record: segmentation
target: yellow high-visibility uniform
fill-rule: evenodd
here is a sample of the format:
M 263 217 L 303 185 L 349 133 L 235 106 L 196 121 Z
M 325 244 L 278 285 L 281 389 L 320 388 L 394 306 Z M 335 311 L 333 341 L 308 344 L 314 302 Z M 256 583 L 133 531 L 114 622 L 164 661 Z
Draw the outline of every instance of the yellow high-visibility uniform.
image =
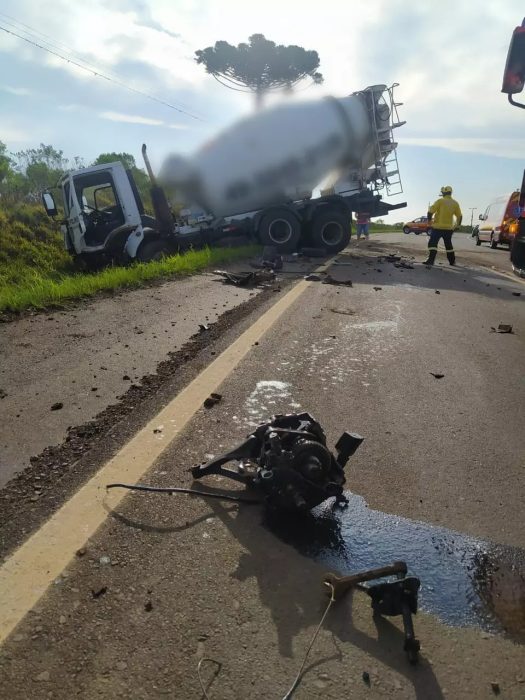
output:
M 462 213 L 458 202 L 449 196 L 445 196 L 436 200 L 429 210 L 433 217 L 431 224 L 433 228 L 441 230 L 454 230 L 458 223 L 462 217 Z M 456 221 L 454 224 L 454 217 L 456 217 Z

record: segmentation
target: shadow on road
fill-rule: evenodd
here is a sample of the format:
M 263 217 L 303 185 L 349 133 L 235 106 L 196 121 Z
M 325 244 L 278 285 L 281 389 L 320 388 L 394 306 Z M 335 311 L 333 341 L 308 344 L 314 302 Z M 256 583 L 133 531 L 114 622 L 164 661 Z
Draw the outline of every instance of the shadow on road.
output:
M 258 586 L 260 603 L 269 610 L 277 633 L 280 654 L 286 657 L 293 657 L 292 643 L 294 638 L 302 629 L 312 628 L 318 624 L 327 600 L 323 593 L 322 580 L 322 569 L 310 560 L 299 555 L 265 527 L 261 527 L 261 519 L 245 509 L 240 509 L 237 515 L 230 513 L 220 502 L 210 502 L 210 508 L 244 549 L 232 577 L 240 581 L 254 578 Z M 353 600 L 349 597 L 337 605 L 336 612 L 329 616 L 325 627 L 334 634 L 334 644 L 338 653 L 327 657 L 340 659 L 345 664 L 345 659 L 335 640 L 347 642 L 403 675 L 413 687 L 418 700 L 440 700 L 443 696 L 437 680 L 428 661 L 423 656 L 418 667 L 409 666 L 403 651 L 403 633 L 394 625 L 383 619 L 375 620 L 377 639 L 353 627 Z M 336 547 L 344 546 L 344 542 L 328 519 L 325 526 L 316 530 L 316 536 L 329 541 Z M 301 527 L 309 526 L 302 522 Z
M 425 266 L 395 245 L 371 243 L 355 252 L 347 250 L 339 256 L 338 261 L 328 271 L 335 280 L 352 280 L 354 287 L 363 284 L 383 287 L 405 285 L 416 288 L 443 291 L 465 291 L 497 299 L 509 299 L 515 301 L 520 301 L 512 292 L 521 293 L 522 285 L 516 280 L 506 279 L 488 268 L 477 267 L 462 261 L 460 254 L 457 267 L 452 267 L 439 258 L 433 268 Z M 390 262 L 385 258 L 399 249 L 398 253 L 406 263 L 413 265 L 413 270 L 406 267 L 396 267 L 396 262 Z

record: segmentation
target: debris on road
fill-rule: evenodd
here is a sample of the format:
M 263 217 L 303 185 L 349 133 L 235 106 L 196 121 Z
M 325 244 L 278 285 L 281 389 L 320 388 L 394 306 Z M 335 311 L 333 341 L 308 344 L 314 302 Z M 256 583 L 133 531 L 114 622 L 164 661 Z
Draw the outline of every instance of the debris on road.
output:
M 91 592 L 93 599 L 97 599 L 106 594 L 107 590 L 108 590 L 107 586 L 102 586 L 102 587 L 96 590 L 92 589 Z
M 368 672 L 367 671 L 363 671 L 362 676 L 363 681 L 366 685 L 370 686 L 371 681 L 370 680 L 370 676 Z
M 495 682 L 491 682 L 491 688 L 493 692 L 495 695 L 499 695 L 500 693 L 500 688 L 499 683 Z
M 214 406 L 222 400 L 222 395 L 217 393 L 211 393 L 209 397 L 205 399 L 204 404 L 203 404 L 205 408 L 210 408 Z
M 372 608 L 375 614 L 386 616 L 402 616 L 405 638 L 403 647 L 411 664 L 417 664 L 420 643 L 415 637 L 412 616 L 417 613 L 418 601 L 418 592 L 421 584 L 419 578 L 412 576 L 407 576 L 407 564 L 403 561 L 397 561 L 393 564 L 347 576 L 338 576 L 332 573 L 325 574 L 323 583 L 330 588 L 332 599 L 339 600 L 352 589 L 359 588 L 367 593 L 372 600 Z M 362 583 L 387 578 L 395 575 L 397 580 L 391 580 L 364 587 Z
M 223 278 L 224 283 L 242 287 L 253 287 L 274 282 L 276 277 L 275 272 L 271 269 L 264 268 L 259 270 L 234 273 L 226 271 L 217 270 L 213 273 Z
M 491 332 L 493 332 L 505 334 L 513 334 L 513 326 L 509 324 L 499 324 L 497 328 L 491 327 Z
M 378 286 L 375 286 L 373 287 L 374 291 L 378 291 L 382 290 L 382 287 Z
M 276 248 L 271 246 L 265 246 L 263 249 L 262 255 L 260 259 L 249 263 L 251 267 L 258 269 L 277 270 L 281 270 L 283 266 L 283 258 Z
M 414 265 L 409 262 L 405 260 L 401 260 L 393 265 L 397 268 L 408 269 L 414 269 Z
M 209 330 L 209 326 L 206 324 L 199 324 L 199 331 L 200 333 L 205 332 Z
M 440 295 L 440 291 L 439 290 L 435 290 L 435 294 Z
M 252 504 L 264 503 L 275 512 L 305 515 L 313 508 L 330 498 L 335 498 L 335 504 L 347 504 L 343 489 L 346 480 L 344 469 L 349 459 L 365 439 L 356 433 L 343 432 L 335 446 L 336 456 L 327 449 L 325 432 L 319 423 L 309 414 L 305 412 L 300 414 L 277 415 L 270 422 L 262 424 L 242 443 L 227 453 L 208 462 L 194 467 L 189 470 L 195 480 L 210 475 L 219 475 L 258 489 L 264 494 L 265 501 L 242 496 L 197 490 L 184 487 L 160 487 L 137 484 L 114 483 L 105 485 L 107 489 L 120 488 L 144 492 L 163 493 L 182 493 Z M 222 466 L 229 462 L 238 462 L 237 469 L 229 469 Z M 212 394 L 209 398 L 221 396 Z
M 317 282 L 321 281 L 321 277 L 317 274 L 312 273 L 305 276 L 304 279 L 307 281 L 317 281 Z
M 153 429 L 153 433 L 155 434 L 159 434 L 163 432 L 164 427 L 163 425 L 159 425 L 159 426 Z
M 330 275 L 328 274 L 323 281 L 323 284 L 329 284 L 339 286 L 345 286 L 352 287 L 353 285 L 352 281 L 350 280 L 340 280 L 336 279 Z
M 512 295 L 518 297 L 520 297 L 521 296 L 521 292 L 512 292 Z
M 348 309 L 334 308 L 330 308 L 330 311 L 337 314 L 348 315 L 355 315 L 355 311 Z
M 346 503 L 343 488 L 345 481 L 344 466 L 365 438 L 345 431 L 336 444 L 337 457 L 326 448 L 326 437 L 320 424 L 308 413 L 275 416 L 270 422 L 262 424 L 242 443 L 225 454 L 191 470 L 193 478 L 198 479 L 210 475 L 220 475 L 260 489 L 266 497 L 266 503 L 273 509 L 290 513 L 305 513 L 331 497 L 335 497 L 337 503 Z M 240 465 L 236 471 L 223 467 L 229 462 L 236 462 Z
M 327 257 L 326 249 L 322 248 L 315 248 L 305 247 L 300 250 L 301 256 L 308 258 L 320 258 Z
M 50 410 L 53 411 L 61 410 L 63 407 L 63 402 L 56 402 L 51 406 Z
M 441 379 L 444 378 L 445 375 L 441 373 L 438 373 L 430 372 L 431 375 L 437 379 Z

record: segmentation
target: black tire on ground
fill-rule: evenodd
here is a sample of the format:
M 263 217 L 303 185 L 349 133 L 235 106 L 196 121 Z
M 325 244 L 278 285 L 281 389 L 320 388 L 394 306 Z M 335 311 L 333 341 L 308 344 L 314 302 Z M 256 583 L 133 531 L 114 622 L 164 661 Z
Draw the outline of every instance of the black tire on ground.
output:
M 312 222 L 310 238 L 314 247 L 322 248 L 332 254 L 337 253 L 345 249 L 349 245 L 351 234 L 351 222 L 350 215 L 338 208 L 334 208 L 327 206 L 323 206 L 314 217 Z
M 480 241 L 479 236 L 476 236 L 476 246 L 481 246 L 481 239 Z
M 259 239 L 263 245 L 275 247 L 279 253 L 288 253 L 296 251 L 301 235 L 301 226 L 299 220 L 291 211 L 284 207 L 275 207 L 267 211 L 261 218 L 258 228 Z
M 492 249 L 496 249 L 498 245 L 497 241 L 493 233 L 491 236 L 490 243 L 491 250 Z
M 143 241 L 137 252 L 136 259 L 141 262 L 146 262 L 162 260 L 164 257 L 168 256 L 171 252 L 167 243 L 163 240 L 155 239 L 157 240 Z
M 409 234 L 410 232 L 410 228 L 407 226 L 406 225 L 403 229 L 403 231 L 405 234 Z

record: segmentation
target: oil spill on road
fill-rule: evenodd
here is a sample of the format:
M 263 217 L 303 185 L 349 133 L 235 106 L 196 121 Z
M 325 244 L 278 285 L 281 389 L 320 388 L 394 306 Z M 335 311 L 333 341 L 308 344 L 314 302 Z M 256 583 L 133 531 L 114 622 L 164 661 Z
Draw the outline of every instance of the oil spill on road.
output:
M 508 546 L 501 546 L 441 527 L 369 509 L 362 497 L 346 492 L 350 505 L 345 509 L 332 509 L 329 501 L 314 511 L 315 515 L 308 523 L 289 519 L 285 522 L 269 518 L 266 524 L 274 534 L 306 556 L 313 558 L 324 565 L 326 569 L 345 574 L 388 564 L 395 560 L 405 560 L 411 573 L 421 578 L 420 609 L 435 615 L 448 624 L 459 626 L 476 625 L 491 633 L 502 633 L 520 643 L 525 643 L 525 550 Z

